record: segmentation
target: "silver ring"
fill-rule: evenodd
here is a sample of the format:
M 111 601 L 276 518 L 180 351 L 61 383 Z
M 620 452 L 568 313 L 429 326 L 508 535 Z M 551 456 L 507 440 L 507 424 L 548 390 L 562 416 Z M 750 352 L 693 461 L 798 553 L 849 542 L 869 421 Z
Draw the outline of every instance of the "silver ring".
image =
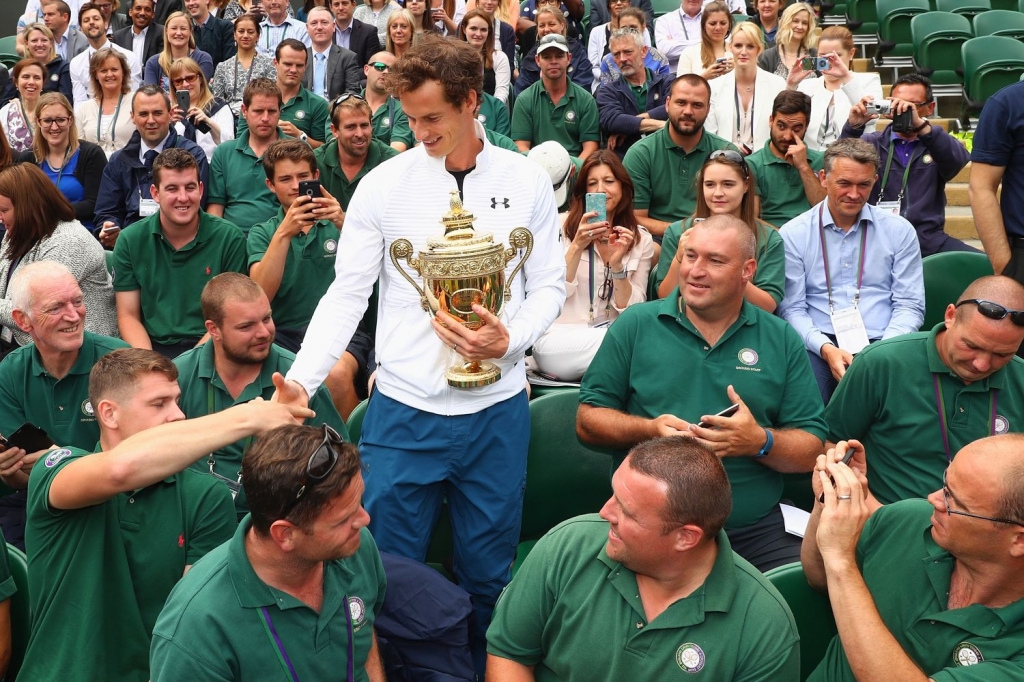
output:
M 587 234 L 588 236 L 589 237 L 593 237 L 593 230 L 588 230 Z
M 457 344 L 453 344 L 453 350 L 457 353 L 458 353 L 458 349 Z
M 841 495 L 836 498 L 839 500 L 850 500 L 852 496 L 848 495 Z

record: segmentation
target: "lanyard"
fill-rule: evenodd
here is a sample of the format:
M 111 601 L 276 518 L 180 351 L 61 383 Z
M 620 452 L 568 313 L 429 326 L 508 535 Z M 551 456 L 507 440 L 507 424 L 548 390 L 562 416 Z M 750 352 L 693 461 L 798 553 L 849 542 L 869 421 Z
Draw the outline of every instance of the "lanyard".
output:
M 61 167 L 58 169 L 56 169 L 57 173 L 57 177 L 55 183 L 56 187 L 60 190 L 60 184 L 64 171 L 68 161 L 70 150 L 70 141 L 68 147 L 66 150 L 63 159 Z M 54 170 L 47 159 L 47 165 L 50 166 L 51 170 Z
M 30 134 L 34 135 L 34 130 L 33 126 L 28 117 L 24 107 L 23 101 L 19 97 L 18 101 L 22 119 L 27 129 Z
M 894 141 L 890 141 L 889 152 L 882 178 L 879 195 L 876 204 L 882 202 L 893 158 L 895 154 L 895 146 Z M 896 200 L 897 203 L 901 203 L 905 193 L 912 164 L 916 159 L 912 151 L 907 163 L 903 176 L 900 191 Z
M 234 98 L 239 96 L 237 89 L 238 81 L 238 73 L 239 61 L 236 55 L 233 72 L 233 76 L 232 97 Z M 246 85 L 250 82 L 255 64 L 256 60 L 256 53 L 254 53 L 251 59 L 250 65 L 246 77 Z
M 741 104 L 737 85 L 734 89 L 734 96 L 736 111 L 736 143 L 742 143 L 741 118 Z M 754 109 L 756 89 L 751 92 L 751 97 L 749 111 L 751 147 L 753 146 L 754 134 Z
M 834 311 L 830 273 L 830 268 L 823 224 L 823 217 L 824 201 L 819 207 L 819 230 L 823 259 L 823 264 L 830 310 Z M 861 239 L 858 270 L 857 287 L 853 302 L 855 307 L 859 301 L 864 271 L 864 263 L 866 246 L 867 228 L 867 223 L 861 224 Z
M 289 678 L 294 682 L 300 682 L 296 671 L 272 622 L 267 607 L 263 606 L 260 610 L 262 615 L 262 623 L 268 638 L 275 647 L 278 659 Z M 354 682 L 354 643 L 352 618 L 347 595 L 345 595 L 343 604 L 346 620 L 348 638 L 347 651 L 347 682 Z
M 233 500 L 241 489 L 242 472 L 240 468 L 237 475 L 237 480 L 232 480 L 215 472 L 216 462 L 212 450 L 209 454 L 207 462 L 210 474 L 215 478 L 225 483 L 228 487 L 232 494 Z M 217 413 L 215 406 L 215 399 L 212 381 L 208 385 L 208 416 Z M 243 445 L 243 453 L 247 450 L 252 441 L 253 436 L 249 435 L 246 439 Z
M 685 25 L 685 15 L 682 9 L 680 7 L 679 13 L 680 17 L 681 27 L 684 32 L 685 38 L 688 42 L 689 38 L 687 29 Z
M 270 24 L 268 19 L 266 35 L 265 47 L 268 52 L 271 52 L 271 46 L 270 35 L 271 29 L 281 29 L 281 39 L 273 43 L 275 45 L 279 45 L 287 36 L 289 25 L 287 17 L 281 25 L 277 26 Z
M 933 373 L 933 383 L 936 399 L 939 422 L 945 454 L 947 459 L 948 464 L 952 459 L 947 430 L 946 417 L 946 411 L 943 394 L 940 387 L 939 377 L 937 373 Z M 993 436 L 996 432 L 996 425 L 998 389 L 993 389 L 990 394 L 990 426 L 988 435 Z
M 119 116 L 124 95 L 122 93 L 119 97 L 113 118 L 109 128 L 110 137 L 112 146 L 116 149 L 115 138 L 115 130 Z M 97 125 L 97 130 L 96 134 L 98 143 L 102 143 L 102 137 L 101 126 L 103 113 L 102 110 L 102 100 L 99 106 Z
M 589 268 L 589 299 L 590 303 L 589 312 L 589 318 L 590 322 L 594 322 L 595 280 L 595 249 L 592 243 L 588 246 Z M 609 297 L 605 305 L 605 311 L 606 317 L 609 313 L 610 307 L 611 293 L 609 293 Z M 605 277 L 607 280 L 610 276 L 610 266 L 605 265 Z

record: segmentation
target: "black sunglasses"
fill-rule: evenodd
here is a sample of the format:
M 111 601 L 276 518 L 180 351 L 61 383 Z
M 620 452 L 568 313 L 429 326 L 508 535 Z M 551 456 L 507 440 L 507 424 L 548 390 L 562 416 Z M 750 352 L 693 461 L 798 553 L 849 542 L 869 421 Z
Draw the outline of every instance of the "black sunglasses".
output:
M 965 304 L 975 304 L 982 315 L 990 319 L 996 320 L 1000 320 L 1009 315 L 1010 319 L 1014 325 L 1024 327 L 1024 311 L 1020 310 L 1010 310 L 999 304 L 987 300 L 971 299 L 966 299 L 955 304 L 956 309 Z
M 708 156 L 708 161 L 713 161 L 720 158 L 726 161 L 740 166 L 745 178 L 749 178 L 749 169 L 744 157 L 738 152 L 733 150 L 723 149 L 714 151 Z
M 323 438 L 319 445 L 312 452 L 307 462 L 305 477 L 294 498 L 279 517 L 283 519 L 288 516 L 307 491 L 326 478 L 332 471 L 338 460 L 338 453 L 334 446 L 340 447 L 344 442 L 338 433 L 325 423 L 322 427 L 323 431 Z
M 353 98 L 359 101 L 365 102 L 366 101 L 364 97 L 356 93 L 346 92 L 337 97 L 331 104 L 330 112 L 330 116 L 332 120 L 336 108 L 349 99 Z

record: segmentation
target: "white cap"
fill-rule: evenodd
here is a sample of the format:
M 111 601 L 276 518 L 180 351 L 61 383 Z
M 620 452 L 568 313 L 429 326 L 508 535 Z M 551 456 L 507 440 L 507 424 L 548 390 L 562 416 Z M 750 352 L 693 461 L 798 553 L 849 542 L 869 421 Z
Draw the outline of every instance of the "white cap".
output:
M 539 164 L 549 174 L 555 194 L 557 207 L 561 207 L 567 202 L 570 185 L 570 176 L 574 166 L 569 154 L 557 141 L 546 141 L 530 149 L 527 157 Z

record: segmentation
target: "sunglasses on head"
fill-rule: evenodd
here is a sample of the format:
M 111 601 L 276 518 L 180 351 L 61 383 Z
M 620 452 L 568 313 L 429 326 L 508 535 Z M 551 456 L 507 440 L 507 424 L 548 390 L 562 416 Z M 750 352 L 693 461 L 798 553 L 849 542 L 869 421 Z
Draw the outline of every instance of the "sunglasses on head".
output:
M 728 162 L 738 165 L 741 169 L 745 178 L 749 178 L 749 169 L 743 156 L 739 152 L 732 150 L 724 149 L 714 151 L 708 156 L 708 161 L 714 161 L 718 159 L 723 159 Z
M 331 104 L 330 112 L 330 116 L 332 120 L 335 111 L 338 106 L 350 99 L 355 99 L 364 102 L 366 101 L 364 97 L 356 93 L 346 92 L 337 97 Z
M 1008 316 L 1014 325 L 1024 327 L 1024 311 L 1020 310 L 1010 310 L 999 304 L 987 300 L 971 299 L 966 299 L 955 304 L 956 309 L 965 304 L 974 304 L 982 315 L 990 319 L 996 320 L 1000 320 Z
M 307 462 L 306 471 L 303 481 L 295 496 L 280 516 L 283 519 L 287 517 L 306 493 L 330 474 L 338 460 L 338 453 L 335 446 L 340 447 L 345 443 L 338 433 L 325 423 L 322 427 L 323 433 L 323 439 L 310 455 Z

